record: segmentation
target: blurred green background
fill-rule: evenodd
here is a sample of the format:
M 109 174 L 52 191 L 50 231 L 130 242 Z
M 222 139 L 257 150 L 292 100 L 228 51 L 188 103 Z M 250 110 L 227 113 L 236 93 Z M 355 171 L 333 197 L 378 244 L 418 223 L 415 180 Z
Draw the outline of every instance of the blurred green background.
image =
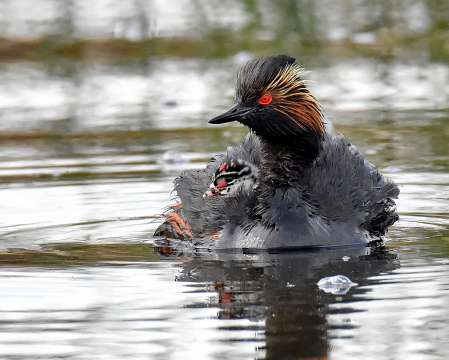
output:
M 50 63 L 64 59 L 104 61 L 110 63 L 120 63 L 137 59 L 146 59 L 151 56 L 172 56 L 184 58 L 225 58 L 236 54 L 241 51 L 248 51 L 259 57 L 275 53 L 288 53 L 303 58 L 318 57 L 324 65 L 328 57 L 366 56 L 385 59 L 425 57 L 429 60 L 447 62 L 449 54 L 449 4 L 443 0 L 372 0 L 340 0 L 282 0 L 278 1 L 228 0 L 200 2 L 191 0 L 169 1 L 152 1 L 136 0 L 125 2 L 110 0 L 100 0 L 93 3 L 85 0 L 2 0 L 0 5 L 2 17 L 0 21 L 1 53 L 2 60 L 16 61 L 20 59 L 44 61 Z

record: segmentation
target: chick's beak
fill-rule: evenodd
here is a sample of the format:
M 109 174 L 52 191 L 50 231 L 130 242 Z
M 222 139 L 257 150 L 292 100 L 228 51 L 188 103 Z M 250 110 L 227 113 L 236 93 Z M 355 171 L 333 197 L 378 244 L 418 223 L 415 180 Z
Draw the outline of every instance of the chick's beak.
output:
M 221 191 L 221 190 L 214 186 L 212 186 L 203 194 L 203 198 L 210 198 L 215 196 L 220 195 Z
M 252 110 L 251 108 L 242 106 L 240 104 L 236 104 L 224 113 L 210 120 L 209 119 L 209 123 L 214 124 L 220 124 L 234 121 L 238 121 L 244 119 L 248 113 Z

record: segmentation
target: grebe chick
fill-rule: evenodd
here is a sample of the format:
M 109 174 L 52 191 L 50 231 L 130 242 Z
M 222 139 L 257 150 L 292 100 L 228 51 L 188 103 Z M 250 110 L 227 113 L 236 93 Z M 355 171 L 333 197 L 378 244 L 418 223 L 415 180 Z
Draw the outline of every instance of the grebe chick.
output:
M 220 196 L 233 197 L 238 195 L 240 191 L 249 193 L 257 188 L 259 180 L 259 171 L 254 165 L 239 159 L 233 159 L 228 163 L 223 163 L 217 170 L 213 176 L 213 180 L 208 190 L 204 193 L 203 198 L 210 198 L 214 196 Z

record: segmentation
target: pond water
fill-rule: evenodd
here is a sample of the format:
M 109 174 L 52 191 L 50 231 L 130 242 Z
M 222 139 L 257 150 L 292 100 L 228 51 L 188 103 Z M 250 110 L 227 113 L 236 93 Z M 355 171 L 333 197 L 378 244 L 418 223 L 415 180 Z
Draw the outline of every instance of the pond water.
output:
M 1 48 L 9 50 L 0 55 L 0 358 L 11 359 L 361 359 L 446 359 L 449 353 L 449 180 L 449 51 L 444 47 L 447 31 L 431 37 L 434 21 L 448 18 L 446 8 L 416 0 L 403 14 L 400 1 L 386 14 L 369 2 L 342 6 L 327 1 L 301 2 L 304 11 L 299 18 L 289 18 L 288 0 L 272 15 L 267 4 L 261 6 L 259 19 L 248 1 L 234 1 L 202 9 L 207 21 L 202 25 L 197 9 L 187 1 L 182 2 L 191 12 L 176 11 L 162 2 L 132 2 L 133 6 L 111 1 L 100 1 L 90 13 L 86 1 L 74 1 L 72 7 L 42 0 L 42 14 L 34 17 L 19 10 L 29 2 L 2 1 L 1 7 L 12 15 L 0 18 Z M 300 20 L 307 14 L 317 14 L 329 21 L 314 35 L 327 41 L 319 50 L 302 45 L 292 50 L 307 69 L 313 95 L 323 104 L 325 116 L 337 133 L 344 133 L 381 171 L 399 185 L 401 193 L 397 203 L 400 220 L 389 232 L 388 251 L 373 254 L 364 249 L 268 254 L 190 254 L 162 258 L 154 252 L 152 235 L 161 221 L 159 216 L 172 201 L 172 180 L 185 169 L 201 169 L 212 156 L 241 141 L 248 130 L 239 125 L 211 126 L 206 121 L 232 105 L 236 71 L 254 56 L 282 52 L 298 38 L 311 35 Z M 59 54 L 61 42 L 51 36 L 63 36 L 65 47 L 72 36 L 85 39 L 141 40 L 128 25 L 139 14 L 146 14 L 146 38 L 155 36 L 154 16 L 159 20 L 159 36 L 186 36 L 184 47 L 175 56 L 169 45 L 159 44 L 163 56 L 125 54 L 116 42 L 109 44 L 114 50 L 85 51 L 82 56 Z M 251 29 L 252 50 L 240 44 L 236 51 L 220 36 L 210 38 L 211 21 L 218 19 L 245 38 Z M 428 37 L 424 47 L 418 40 L 401 49 L 391 42 L 406 40 L 389 38 L 383 31 L 393 27 L 398 35 L 406 28 Z M 322 278 L 344 274 L 352 283 L 330 286 L 316 285 Z M 270 28 L 270 14 L 277 19 L 287 16 L 285 24 L 302 24 L 288 37 L 280 23 Z M 380 30 L 361 26 L 372 21 L 373 14 L 381 14 Z M 342 15 L 349 11 L 359 19 L 349 25 Z M 186 50 L 199 35 L 201 50 Z M 219 17 L 229 3 L 237 6 L 226 17 Z M 211 55 L 210 46 L 223 49 L 224 53 Z M 279 35 L 290 39 L 278 48 Z M 186 15 L 174 19 L 169 11 Z M 125 46 L 150 46 L 136 42 Z

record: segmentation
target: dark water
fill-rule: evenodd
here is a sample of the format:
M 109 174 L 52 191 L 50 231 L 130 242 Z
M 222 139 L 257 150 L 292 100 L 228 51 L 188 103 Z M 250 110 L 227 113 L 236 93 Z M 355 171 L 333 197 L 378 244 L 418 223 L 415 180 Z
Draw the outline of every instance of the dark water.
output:
M 0 312 L 0 358 L 11 359 L 361 359 L 446 359 L 449 353 L 449 219 L 449 10 L 444 1 L 379 2 L 283 1 L 276 6 L 248 1 L 225 1 L 202 5 L 196 2 L 135 2 L 97 1 L 94 5 L 82 0 L 67 2 L 42 0 L 30 11 L 30 0 L 0 2 Z M 323 104 L 325 115 L 337 131 L 345 134 L 385 175 L 395 180 L 402 192 L 397 202 L 400 221 L 389 232 L 388 252 L 373 254 L 364 249 L 272 254 L 190 254 L 162 259 L 154 252 L 152 234 L 161 221 L 157 217 L 171 202 L 172 180 L 183 170 L 203 167 L 211 156 L 242 140 L 247 130 L 238 125 L 223 127 L 208 125 L 206 121 L 231 105 L 236 71 L 252 57 L 283 52 L 295 54 L 307 69 L 313 95 Z M 337 275 L 348 276 L 353 286 L 327 287 L 316 285 L 321 279 Z

